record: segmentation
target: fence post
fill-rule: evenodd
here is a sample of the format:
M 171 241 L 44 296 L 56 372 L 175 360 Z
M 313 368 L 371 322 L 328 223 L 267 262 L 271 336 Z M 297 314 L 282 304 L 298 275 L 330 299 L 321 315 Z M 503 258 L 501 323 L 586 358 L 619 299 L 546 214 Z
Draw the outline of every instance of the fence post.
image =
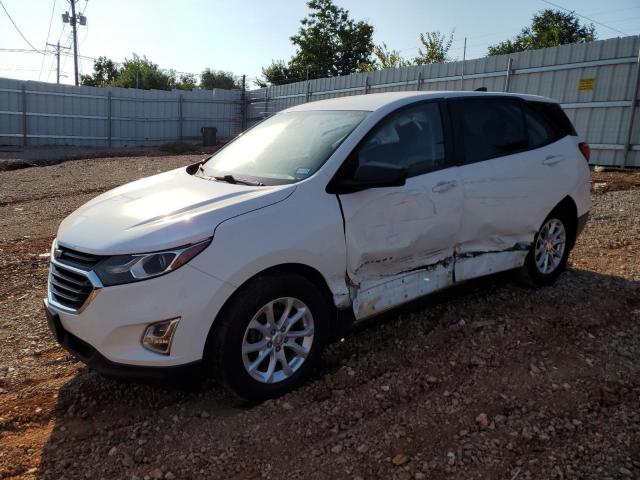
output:
M 417 87 L 417 91 L 420 91 L 421 89 L 422 84 L 423 80 L 422 75 L 422 71 L 420 71 L 418 72 Z
M 26 83 L 23 82 L 21 85 L 22 109 L 22 124 L 23 142 L 23 146 L 27 147 L 27 114 Z
M 247 111 L 246 84 L 246 75 L 242 75 L 242 82 L 241 86 L 242 90 L 241 97 L 241 133 L 246 129 L 247 117 Z
M 183 96 L 181 93 L 178 97 L 178 141 L 182 143 L 183 135 Z
M 269 91 L 269 87 L 266 87 L 265 89 L 264 106 L 264 111 L 263 113 L 264 117 L 262 118 L 267 118 L 268 116 L 268 111 Z
M 631 141 L 632 133 L 635 121 L 636 111 L 638 104 L 638 95 L 640 92 L 640 47 L 636 64 L 636 74 L 635 83 L 632 89 L 632 94 L 629 119 L 626 139 L 623 150 L 622 168 L 625 168 L 629 154 L 632 148 Z
M 508 92 L 509 90 L 511 74 L 512 74 L 513 59 L 509 57 L 507 68 L 504 87 L 503 92 Z
M 107 147 L 110 149 L 112 146 L 112 91 L 108 91 L 106 99 L 107 99 L 107 123 L 106 127 L 107 135 Z
M 365 78 L 365 89 L 364 93 L 367 94 L 369 93 L 370 87 L 369 81 L 369 77 L 368 74 Z
M 306 85 L 305 102 L 309 102 L 311 94 L 310 87 L 310 82 L 308 81 L 307 80 Z

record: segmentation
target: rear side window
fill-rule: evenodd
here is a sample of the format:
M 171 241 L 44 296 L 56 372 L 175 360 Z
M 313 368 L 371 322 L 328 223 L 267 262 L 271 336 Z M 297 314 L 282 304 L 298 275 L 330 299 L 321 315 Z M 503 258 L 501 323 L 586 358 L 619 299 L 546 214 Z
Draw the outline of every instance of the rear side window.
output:
M 472 163 L 516 153 L 528 149 L 528 141 L 524 118 L 519 102 L 508 98 L 475 98 L 452 101 L 459 127 L 462 131 L 464 140 L 465 162 Z
M 544 102 L 531 102 L 526 102 L 529 107 L 546 121 L 556 133 L 558 139 L 568 135 L 576 136 L 577 134 L 571 122 L 562 109 L 559 104 Z

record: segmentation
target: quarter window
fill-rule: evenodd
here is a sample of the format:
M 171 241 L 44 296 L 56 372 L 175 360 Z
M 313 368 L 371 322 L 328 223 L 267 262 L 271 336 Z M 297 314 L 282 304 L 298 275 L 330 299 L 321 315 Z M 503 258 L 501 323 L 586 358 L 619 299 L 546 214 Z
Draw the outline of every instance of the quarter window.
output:
M 541 116 L 549 123 L 556 133 L 558 139 L 568 135 L 576 136 L 577 134 L 571 122 L 559 104 L 546 102 L 527 102 L 527 104 L 530 108 Z
M 407 167 L 409 177 L 423 174 L 446 167 L 444 140 L 439 104 L 435 102 L 431 102 L 403 109 L 382 120 L 372 131 L 356 151 L 358 165 L 369 163 L 385 163 Z
M 529 147 L 533 149 L 553 142 L 559 138 L 558 134 L 548 122 L 540 115 L 526 107 L 524 112 L 529 138 Z

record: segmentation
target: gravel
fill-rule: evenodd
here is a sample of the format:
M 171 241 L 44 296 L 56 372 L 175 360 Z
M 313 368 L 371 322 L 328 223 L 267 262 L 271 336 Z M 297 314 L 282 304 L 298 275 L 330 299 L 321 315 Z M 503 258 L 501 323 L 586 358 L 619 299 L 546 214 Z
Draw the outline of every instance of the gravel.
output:
M 329 348 L 311 382 L 282 398 L 255 405 L 239 403 L 211 382 L 191 389 L 113 381 L 90 372 L 53 342 L 40 311 L 47 276 L 47 253 L 59 220 L 97 193 L 134 179 L 202 159 L 198 155 L 84 160 L 0 173 L 0 431 L 0 478 L 208 479 L 292 478 L 499 479 L 621 479 L 640 477 L 640 179 L 637 173 L 603 172 L 594 173 L 594 189 L 592 217 L 571 256 L 569 269 L 553 287 L 534 290 L 519 286 L 508 273 L 465 284 L 374 319 Z

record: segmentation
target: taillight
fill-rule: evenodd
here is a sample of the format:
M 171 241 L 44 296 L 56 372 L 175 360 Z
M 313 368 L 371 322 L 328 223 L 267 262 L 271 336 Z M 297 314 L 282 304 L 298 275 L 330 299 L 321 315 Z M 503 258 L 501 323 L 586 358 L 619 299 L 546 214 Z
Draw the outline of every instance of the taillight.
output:
M 587 142 L 580 142 L 578 146 L 579 149 L 582 154 L 587 161 L 588 162 L 590 158 L 591 153 L 591 149 Z

